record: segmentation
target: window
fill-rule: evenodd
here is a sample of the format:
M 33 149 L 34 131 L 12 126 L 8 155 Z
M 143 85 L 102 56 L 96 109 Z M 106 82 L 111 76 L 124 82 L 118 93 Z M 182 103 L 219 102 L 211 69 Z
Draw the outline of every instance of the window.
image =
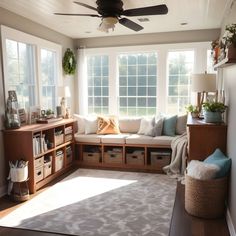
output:
M 190 75 L 193 71 L 194 61 L 194 51 L 173 51 L 168 53 L 167 65 L 168 73 L 168 88 L 167 113 L 172 114 L 185 113 L 185 106 L 190 103 L 190 83 L 191 85 Z
M 156 114 L 156 105 L 157 65 L 157 53 L 135 53 L 133 54 L 121 54 L 118 56 L 119 72 L 119 115 L 139 116 L 152 115 Z
M 57 91 L 56 86 L 62 86 L 62 80 L 60 74 L 62 74 L 61 69 L 61 46 L 52 42 L 15 30 L 5 26 L 1 25 L 1 34 L 3 58 L 4 80 L 4 87 L 6 98 L 7 99 L 9 89 L 10 90 L 15 90 L 16 92 L 19 108 L 23 108 L 27 110 L 31 106 L 40 106 L 41 109 L 51 109 L 55 112 L 56 105 Z
M 195 94 L 191 93 L 191 73 L 202 73 L 209 68 L 209 58 L 207 64 L 207 51 L 211 46 L 211 42 L 200 42 L 198 43 L 181 43 L 175 44 L 145 45 L 121 47 L 93 48 L 80 49 L 80 62 L 79 64 L 80 78 L 78 82 L 80 107 L 78 107 L 79 113 L 85 115 L 93 113 L 102 114 L 108 114 L 120 116 L 152 116 L 159 113 L 172 114 L 180 114 L 185 113 L 185 106 L 194 102 Z
M 107 114 L 109 113 L 108 109 L 109 105 L 109 96 L 108 65 L 108 56 L 104 55 L 97 55 L 95 56 L 88 56 L 87 59 L 87 65 L 88 87 L 88 113 L 90 114 L 94 113 L 99 114 Z
M 26 108 L 30 106 L 34 106 L 36 104 L 35 83 L 35 64 L 34 60 L 35 56 L 35 51 L 33 45 L 22 43 L 15 41 L 6 39 L 6 58 L 7 76 L 8 90 L 14 90 L 16 91 L 19 107 Z
M 42 103 L 41 107 L 44 109 L 50 109 L 55 110 L 56 104 L 56 87 L 57 83 L 56 62 L 56 52 L 44 49 L 41 49 L 41 83 L 42 83 L 41 87 L 42 99 Z

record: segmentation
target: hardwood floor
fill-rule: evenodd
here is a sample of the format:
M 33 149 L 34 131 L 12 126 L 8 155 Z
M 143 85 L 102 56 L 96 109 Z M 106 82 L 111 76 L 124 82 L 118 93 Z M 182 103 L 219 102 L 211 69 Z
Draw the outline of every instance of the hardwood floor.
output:
M 179 183 L 178 182 L 175 202 L 173 212 L 170 228 L 169 236 L 213 236 L 211 235 L 218 236 L 230 236 L 225 218 L 223 218 L 212 220 L 207 220 L 194 217 L 190 215 L 185 211 L 184 204 L 184 186 Z M 47 232 L 43 232 L 32 230 L 19 229 L 15 228 L 0 227 L 0 235 L 3 236 L 51 236 L 66 235 L 64 234 L 59 234 Z M 13 210 L 20 205 L 9 200 L 10 199 L 6 196 L 0 199 L 0 218 L 9 213 Z M 45 188 L 39 191 L 35 194 L 30 196 L 31 198 L 48 188 L 53 184 L 70 174 L 73 171 L 71 171 L 54 181 Z
M 230 236 L 229 232 L 225 218 L 221 218 L 212 220 L 208 219 L 203 219 L 189 215 L 185 210 L 184 203 L 185 191 L 184 185 L 183 185 L 179 182 L 178 182 L 175 202 L 173 212 L 170 229 L 169 236 L 225 236 Z

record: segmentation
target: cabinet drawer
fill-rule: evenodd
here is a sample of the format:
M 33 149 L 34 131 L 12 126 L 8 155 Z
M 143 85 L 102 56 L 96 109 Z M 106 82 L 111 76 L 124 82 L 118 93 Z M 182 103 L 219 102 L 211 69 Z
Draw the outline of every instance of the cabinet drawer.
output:
M 122 161 L 122 155 L 123 157 L 122 153 L 112 152 L 105 152 L 104 155 L 104 162 L 107 163 L 120 163 L 121 165 Z
M 64 134 L 59 134 L 61 135 L 55 135 L 55 146 L 57 146 L 63 143 L 64 141 Z
M 37 168 L 44 165 L 44 156 L 41 157 L 34 160 L 34 164 L 35 168 Z
M 99 163 L 101 154 L 97 152 L 83 152 L 83 161 L 93 163 Z
M 44 170 L 43 175 L 44 173 L 44 178 L 45 178 L 50 175 L 51 175 L 52 171 L 52 163 L 50 162 L 48 162 L 44 164 Z
M 69 134 L 65 135 L 65 142 L 71 141 L 73 138 L 72 134 Z
M 138 165 L 144 165 L 144 154 L 143 152 L 139 153 L 135 153 L 135 152 L 133 153 L 127 153 L 126 156 L 126 160 L 127 164 Z
M 59 154 L 61 155 L 57 155 L 55 158 L 55 172 L 56 172 L 62 169 L 63 168 L 64 158 L 64 154 Z
M 44 178 L 43 173 L 43 166 L 38 166 L 40 167 L 35 168 L 35 173 L 34 178 L 35 176 L 35 183 L 39 182 L 40 181 Z
M 156 153 L 152 153 L 151 151 L 151 166 L 156 167 L 162 169 L 162 168 L 170 163 L 171 156 L 169 155 L 164 155 Z

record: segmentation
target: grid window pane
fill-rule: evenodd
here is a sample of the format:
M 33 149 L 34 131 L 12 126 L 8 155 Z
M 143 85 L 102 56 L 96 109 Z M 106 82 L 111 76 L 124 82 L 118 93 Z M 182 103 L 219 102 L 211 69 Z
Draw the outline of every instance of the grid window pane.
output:
M 133 53 L 131 54 L 121 54 L 118 56 L 119 72 L 119 111 L 120 115 L 137 116 L 141 116 L 152 115 L 156 114 L 156 102 L 157 66 L 157 53 Z
M 6 55 L 7 73 L 7 77 L 8 89 L 16 91 L 18 103 L 20 108 L 27 108 L 30 106 L 36 106 L 36 84 L 35 67 L 35 63 L 34 59 L 35 57 L 35 53 L 34 46 L 30 44 L 21 43 L 16 41 L 6 39 Z
M 185 106 L 190 103 L 190 87 L 191 83 L 190 79 L 190 75 L 193 71 L 194 61 L 194 51 L 178 51 L 174 52 L 169 52 L 168 55 L 168 91 L 167 108 L 167 112 L 171 114 L 182 113 L 186 112 L 185 111 Z
M 57 76 L 56 55 L 57 57 L 56 52 L 45 49 L 41 49 L 41 68 L 42 86 L 41 90 L 43 94 L 42 95 L 42 103 L 41 105 L 43 109 L 50 109 L 55 111 L 56 105 L 56 94 Z M 47 91 L 44 94 L 43 91 Z
M 94 113 L 99 114 L 107 114 L 109 109 L 109 84 L 108 77 L 109 73 L 108 64 L 109 64 L 108 57 L 107 55 L 98 55 L 94 56 L 88 56 L 87 58 L 87 62 L 88 84 L 88 113 L 90 114 Z
M 128 86 L 136 86 L 136 77 L 134 76 L 129 76 L 128 79 Z

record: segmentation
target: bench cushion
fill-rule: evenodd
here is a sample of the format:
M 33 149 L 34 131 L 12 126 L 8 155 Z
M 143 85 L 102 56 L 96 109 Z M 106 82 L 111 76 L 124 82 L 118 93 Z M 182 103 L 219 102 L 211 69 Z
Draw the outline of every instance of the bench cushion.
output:
M 169 136 L 165 136 L 161 135 L 163 136 L 157 136 L 153 138 L 153 144 L 158 145 L 170 146 L 172 141 L 176 136 L 175 137 Z
M 169 146 L 171 145 L 171 141 L 176 137 L 164 136 L 162 136 L 152 137 L 144 135 L 133 134 L 126 138 L 126 144 L 132 144 L 149 145 L 156 145 L 165 146 Z
M 101 138 L 105 135 L 91 134 L 75 134 L 75 141 L 77 142 L 92 143 L 96 143 L 100 144 L 101 142 Z
M 126 144 L 136 144 L 151 145 L 153 141 L 152 142 L 153 138 L 154 137 L 147 136 L 145 135 L 134 134 L 130 135 L 130 136 L 126 138 Z
M 107 134 L 109 135 L 104 135 L 101 137 L 101 141 L 102 143 L 115 144 L 125 144 L 125 142 L 126 138 L 130 135 L 128 134 Z

